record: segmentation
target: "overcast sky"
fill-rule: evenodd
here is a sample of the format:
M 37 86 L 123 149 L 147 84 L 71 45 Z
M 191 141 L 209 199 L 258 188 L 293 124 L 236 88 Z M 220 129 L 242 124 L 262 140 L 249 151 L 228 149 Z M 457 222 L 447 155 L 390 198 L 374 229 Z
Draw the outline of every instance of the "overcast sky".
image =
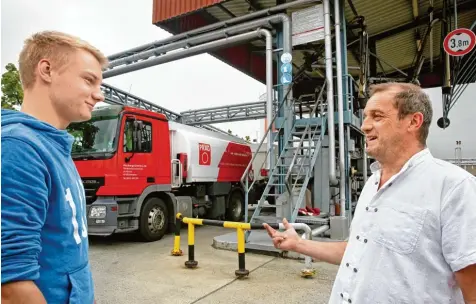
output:
M 136 46 L 165 38 L 171 35 L 152 24 L 152 1 L 102 0 L 43 0 L 39 1 L 25 0 L 2 0 L 1 5 L 1 58 L 2 74 L 6 64 L 10 62 L 18 63 L 18 56 L 25 38 L 35 32 L 43 30 L 58 30 L 76 35 L 92 43 L 107 55 L 123 51 Z M 258 101 L 260 95 L 265 94 L 265 86 L 249 77 L 207 54 L 203 54 L 185 59 L 106 79 L 105 82 L 176 112 L 194 109 L 240 103 Z M 428 90 L 434 105 L 434 120 L 430 133 L 429 146 L 435 156 L 442 158 L 454 158 L 455 141 L 460 139 L 463 144 L 463 157 L 476 157 L 476 137 L 474 133 L 476 129 L 476 84 L 471 84 L 466 90 L 450 113 L 451 126 L 443 131 L 436 126 L 436 120 L 442 115 L 441 96 L 441 89 Z M 225 130 L 231 129 L 240 136 L 248 135 L 255 139 L 257 130 L 262 133 L 262 122 L 258 120 L 233 123 L 215 124 Z

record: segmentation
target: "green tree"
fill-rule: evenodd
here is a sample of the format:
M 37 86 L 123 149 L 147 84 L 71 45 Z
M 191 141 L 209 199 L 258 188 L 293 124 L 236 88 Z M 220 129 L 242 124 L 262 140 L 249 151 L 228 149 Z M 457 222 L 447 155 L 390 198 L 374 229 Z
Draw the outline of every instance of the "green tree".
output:
M 245 137 L 245 141 L 250 142 L 251 140 L 250 136 L 248 135 L 246 136 Z
M 1 88 L 3 96 L 1 98 L 1 108 L 6 109 L 15 109 L 14 106 L 21 106 L 23 99 L 23 91 L 21 83 L 20 78 L 19 72 L 14 64 L 10 63 L 5 66 L 7 71 L 2 74 L 1 81 Z

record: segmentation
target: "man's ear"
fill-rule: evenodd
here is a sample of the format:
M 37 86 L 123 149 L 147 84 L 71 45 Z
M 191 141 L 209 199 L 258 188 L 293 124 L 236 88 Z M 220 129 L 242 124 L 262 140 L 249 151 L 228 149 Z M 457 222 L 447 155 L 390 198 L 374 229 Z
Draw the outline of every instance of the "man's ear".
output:
M 46 59 L 41 59 L 43 60 L 40 60 L 37 66 L 37 77 L 43 81 L 47 83 L 50 83 L 51 81 L 51 65 L 50 61 Z
M 420 129 L 421 125 L 422 126 L 424 119 L 424 117 L 422 113 L 421 112 L 417 112 L 417 113 L 412 114 L 409 127 L 409 131 L 414 131 Z

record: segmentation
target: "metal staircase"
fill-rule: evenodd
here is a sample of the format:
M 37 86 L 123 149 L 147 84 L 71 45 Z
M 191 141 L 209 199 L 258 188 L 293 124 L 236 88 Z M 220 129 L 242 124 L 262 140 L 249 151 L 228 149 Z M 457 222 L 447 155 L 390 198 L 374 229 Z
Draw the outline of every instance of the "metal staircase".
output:
M 313 169 L 317 159 L 326 129 L 326 118 L 323 107 L 323 92 L 325 92 L 325 84 L 321 89 L 318 96 L 315 101 L 310 114 L 310 118 L 317 117 L 314 119 L 308 119 L 304 125 L 295 120 L 291 131 L 286 139 L 284 147 L 280 153 L 275 164 L 271 169 L 268 175 L 268 180 L 260 199 L 249 222 L 254 223 L 271 222 L 281 222 L 283 217 L 281 208 L 291 208 L 291 217 L 287 219 L 291 222 L 306 222 L 298 219 L 298 212 L 305 198 L 306 190 L 310 179 L 313 175 Z M 248 205 L 248 196 L 253 186 L 254 181 L 250 185 L 247 179 L 242 179 L 246 194 L 246 201 L 245 205 Z M 276 211 L 274 215 L 263 215 L 262 213 L 264 208 L 268 209 L 273 207 Z M 265 203 L 273 196 L 277 202 L 273 205 Z M 243 177 L 248 176 L 249 165 Z M 280 132 L 285 123 L 283 122 L 277 132 Z M 267 134 L 265 134 L 259 146 L 261 146 Z M 274 147 L 269 147 L 267 152 L 271 152 Z M 292 108 L 297 108 L 293 101 Z

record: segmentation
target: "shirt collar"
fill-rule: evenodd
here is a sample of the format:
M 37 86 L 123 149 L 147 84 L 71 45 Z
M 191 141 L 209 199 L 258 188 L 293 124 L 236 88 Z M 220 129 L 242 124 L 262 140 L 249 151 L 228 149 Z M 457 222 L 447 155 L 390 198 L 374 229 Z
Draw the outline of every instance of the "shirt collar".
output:
M 428 148 L 426 148 L 421 151 L 415 154 L 406 162 L 401 171 L 403 172 L 404 171 L 408 168 L 416 165 L 428 158 L 432 157 L 432 155 Z M 380 164 L 376 161 L 370 165 L 370 169 L 373 174 L 381 169 Z

